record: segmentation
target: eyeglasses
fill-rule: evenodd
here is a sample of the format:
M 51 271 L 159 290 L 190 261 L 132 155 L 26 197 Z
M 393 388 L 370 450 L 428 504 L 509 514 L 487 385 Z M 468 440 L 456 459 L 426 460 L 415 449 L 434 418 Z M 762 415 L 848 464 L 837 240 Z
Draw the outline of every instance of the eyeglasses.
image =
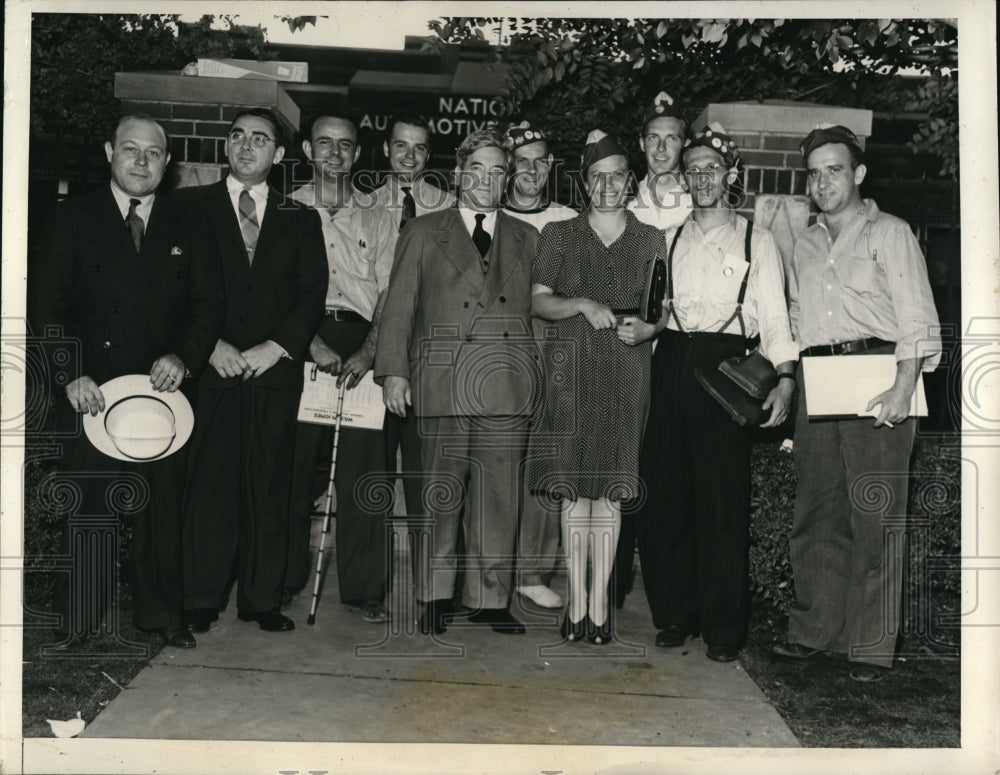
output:
M 236 129 L 230 132 L 228 135 L 229 142 L 235 145 L 243 145 L 248 136 L 252 144 L 255 148 L 264 148 L 268 142 L 276 142 L 276 140 L 262 133 L 253 132 L 249 137 L 244 131 Z
M 688 175 L 696 176 L 700 174 L 713 175 L 717 174 L 726 170 L 724 166 L 716 163 L 712 163 L 704 166 L 704 167 L 693 166 L 685 168 L 685 174 Z

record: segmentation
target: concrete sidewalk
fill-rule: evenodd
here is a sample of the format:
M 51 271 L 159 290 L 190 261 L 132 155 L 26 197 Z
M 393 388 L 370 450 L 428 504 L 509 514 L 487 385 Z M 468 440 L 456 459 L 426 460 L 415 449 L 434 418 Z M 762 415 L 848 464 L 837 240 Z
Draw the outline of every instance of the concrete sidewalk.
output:
M 233 602 L 193 650 L 164 649 L 84 731 L 82 737 L 342 742 L 461 743 L 763 747 L 798 746 L 794 736 L 738 663 L 722 664 L 707 660 L 700 639 L 672 650 L 657 648 L 640 580 L 616 619 L 616 641 L 606 646 L 562 642 L 558 629 L 561 612 L 541 610 L 528 603 L 514 605 L 514 614 L 529 627 L 525 636 L 500 635 L 457 618 L 444 635 L 433 638 L 416 633 L 408 553 L 402 547 L 396 550 L 391 623 L 372 626 L 338 602 L 335 569 L 330 564 L 315 626 L 306 625 L 310 600 L 306 595 L 285 611 L 297 624 L 291 633 L 265 633 L 254 624 L 237 621 Z M 566 579 L 561 573 L 552 586 L 563 593 Z M 317 542 L 321 520 L 313 525 Z

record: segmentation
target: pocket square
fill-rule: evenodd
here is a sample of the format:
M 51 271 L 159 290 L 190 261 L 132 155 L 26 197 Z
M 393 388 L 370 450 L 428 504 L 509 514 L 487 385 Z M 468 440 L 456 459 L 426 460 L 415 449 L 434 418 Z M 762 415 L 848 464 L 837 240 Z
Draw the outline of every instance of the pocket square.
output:
M 171 255 L 181 255 L 183 252 L 181 248 L 177 246 L 173 246 L 171 249 Z

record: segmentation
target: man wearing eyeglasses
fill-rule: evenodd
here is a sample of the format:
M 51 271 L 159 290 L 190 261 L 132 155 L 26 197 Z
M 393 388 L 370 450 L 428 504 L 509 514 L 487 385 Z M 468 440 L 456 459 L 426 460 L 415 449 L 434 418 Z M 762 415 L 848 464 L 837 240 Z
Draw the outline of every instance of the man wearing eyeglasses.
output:
M 319 370 L 338 376 L 338 382 L 353 390 L 372 366 L 379 332 L 379 321 L 391 270 L 397 225 L 384 209 L 374 208 L 354 190 L 351 174 L 360 153 L 355 124 L 343 116 L 324 114 L 313 118 L 303 135 L 302 148 L 312 167 L 313 180 L 292 193 L 292 199 L 315 210 L 321 219 L 328 279 L 324 315 L 312 335 L 307 357 Z M 385 443 L 382 431 L 345 427 L 340 430 L 335 486 L 337 509 L 335 546 L 341 602 L 361 612 L 362 619 L 375 624 L 386 620 L 385 504 L 364 497 L 373 487 L 355 487 L 367 473 L 385 471 Z M 316 492 L 313 475 L 319 461 L 329 463 L 332 449 L 331 427 L 300 422 L 297 427 L 291 507 L 292 531 L 290 538 L 286 600 L 309 581 L 309 534 L 311 508 Z
M 294 622 L 279 612 L 285 577 L 296 414 L 302 387 L 302 361 L 322 314 L 327 282 L 320 221 L 316 213 L 282 196 L 268 185 L 268 175 L 285 154 L 281 125 L 270 110 L 253 108 L 237 114 L 224 141 L 230 172 L 221 182 L 181 192 L 212 222 L 223 261 L 227 304 L 225 324 L 199 384 L 185 512 L 185 617 L 192 632 L 206 632 L 227 601 L 234 565 L 238 582 L 237 615 L 241 621 L 256 622 L 265 631 L 293 630 Z
M 637 522 L 643 582 L 657 632 L 655 645 L 668 648 L 683 646 L 687 637 L 701 632 L 710 659 L 726 663 L 736 659 L 745 638 L 749 607 L 747 575 L 750 509 L 750 436 L 747 428 L 735 424 L 695 378 L 695 366 L 714 371 L 723 359 L 743 355 L 758 336 L 761 351 L 781 375 L 762 406 L 769 414 L 761 427 L 776 427 L 787 417 L 795 382 L 793 368 L 799 353 L 790 333 L 780 256 L 771 234 L 733 211 L 738 204 L 739 152 L 724 129 L 714 122 L 687 141 L 681 159 L 693 202 L 692 215 L 666 234 L 668 274 L 672 277 L 662 317 L 655 326 L 637 320 L 627 321 L 635 341 L 659 335 L 652 363 L 652 404 L 639 465 L 649 495 Z
M 533 226 L 539 233 L 546 224 L 576 217 L 576 210 L 549 199 L 548 188 L 553 159 L 545 134 L 525 120 L 506 129 L 504 139 L 513 161 L 503 210 L 512 216 Z M 560 519 L 558 511 L 547 510 L 543 498 L 530 493 L 525 481 L 518 528 L 517 565 L 517 594 L 542 608 L 561 608 L 564 600 L 545 583 L 554 574 L 560 553 L 559 548 Z M 533 317 L 532 324 L 536 339 L 541 340 L 544 334 L 545 322 Z
M 104 147 L 110 166 L 110 184 L 55 206 L 38 251 L 29 265 L 29 316 L 35 335 L 49 340 L 61 328 L 61 347 L 42 350 L 68 354 L 69 362 L 47 364 L 71 375 L 67 382 L 56 382 L 55 421 L 60 433 L 79 427 L 79 416 L 88 413 L 95 417 L 110 409 L 101 388 L 109 380 L 131 374 L 148 374 L 151 387 L 159 393 L 191 392 L 188 377 L 204 369 L 224 320 L 223 273 L 214 236 L 199 214 L 181 207 L 178 198 L 157 192 L 170 159 L 168 138 L 162 126 L 148 116 L 124 116 Z M 64 550 L 73 560 L 72 573 L 57 573 L 53 609 L 63 617 L 55 650 L 78 649 L 99 630 L 108 603 L 117 546 L 108 554 L 88 522 L 105 521 L 114 510 L 115 492 L 136 495 L 130 511 L 134 622 L 138 629 L 156 631 L 166 646 L 189 648 L 197 644 L 182 623 L 181 496 L 183 489 L 185 449 L 148 461 L 111 457 L 96 449 L 83 434 L 66 437 L 56 482 L 76 488 L 79 500 L 64 537 Z M 106 625 L 111 627 L 118 617 L 108 617 Z

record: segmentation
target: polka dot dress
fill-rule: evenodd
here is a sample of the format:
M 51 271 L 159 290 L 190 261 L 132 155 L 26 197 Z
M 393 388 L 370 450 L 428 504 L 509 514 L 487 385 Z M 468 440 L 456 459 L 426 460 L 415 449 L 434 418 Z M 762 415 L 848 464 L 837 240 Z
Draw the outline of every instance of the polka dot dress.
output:
M 531 489 L 557 495 L 618 500 L 638 495 L 638 458 L 649 402 L 651 342 L 632 347 L 620 341 L 614 329 L 595 330 L 582 314 L 558 321 L 545 321 L 542 351 L 544 371 L 543 388 L 529 446 L 528 476 Z M 574 219 L 547 225 L 540 234 L 531 281 L 552 288 L 557 296 L 590 298 L 615 310 L 638 309 L 650 260 L 658 253 L 665 256 L 664 233 L 640 222 L 628 211 L 625 232 L 607 248 L 590 226 L 586 212 Z

